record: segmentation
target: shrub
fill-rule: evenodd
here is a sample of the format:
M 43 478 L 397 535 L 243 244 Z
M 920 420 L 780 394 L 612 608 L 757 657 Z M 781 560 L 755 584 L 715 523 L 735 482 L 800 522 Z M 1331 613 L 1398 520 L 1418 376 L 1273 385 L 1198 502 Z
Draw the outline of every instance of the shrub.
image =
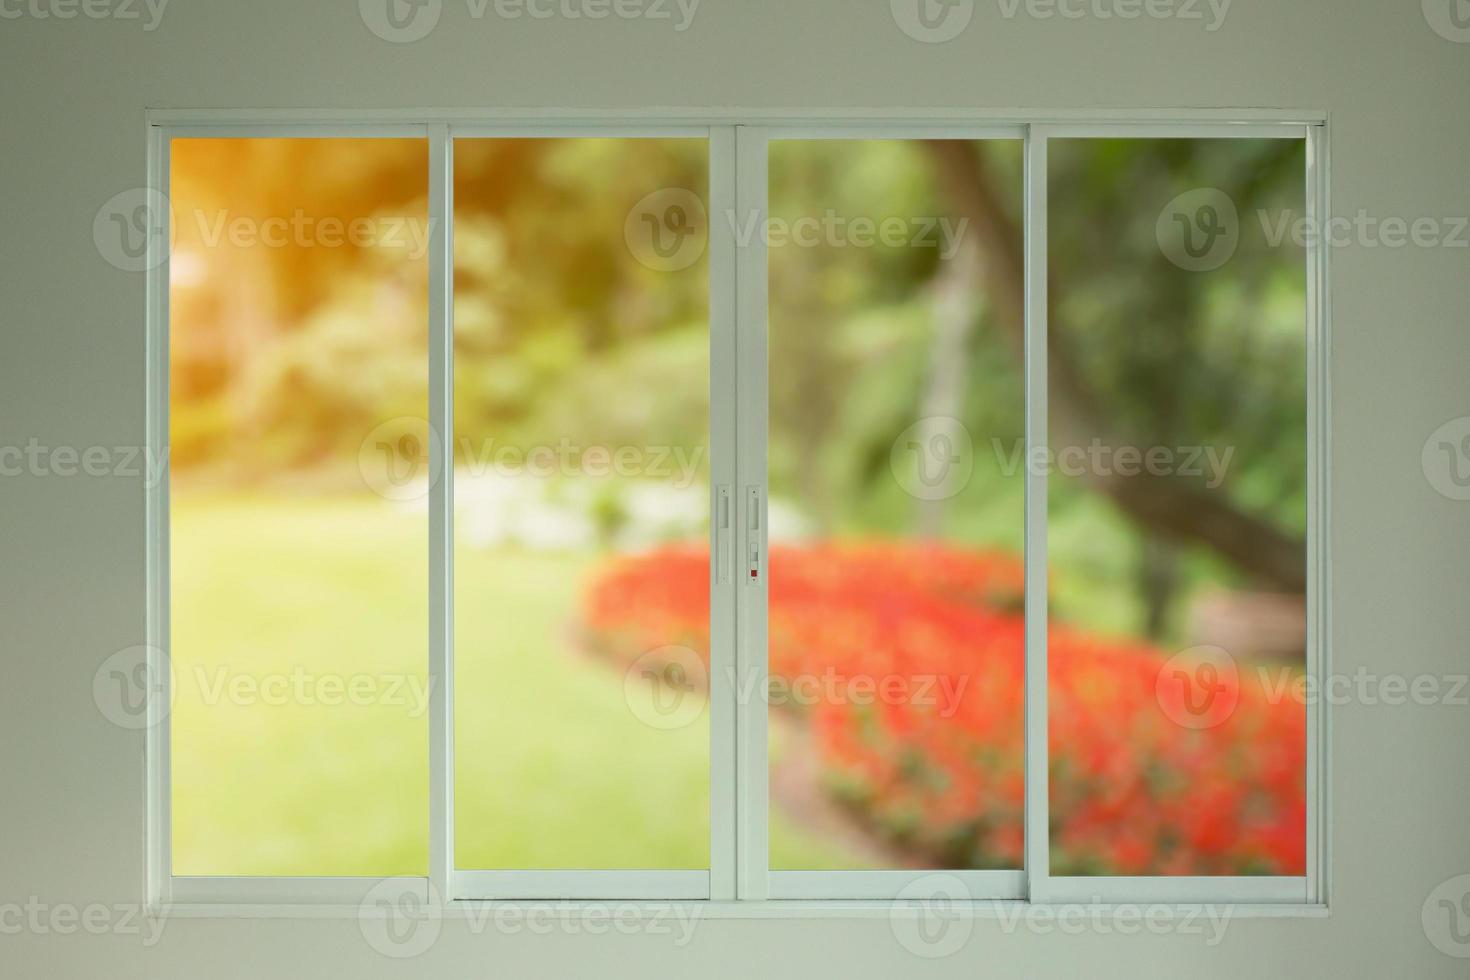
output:
M 898 542 L 829 543 L 774 547 L 771 554 L 769 653 L 773 687 L 789 693 L 772 702 L 812 738 L 826 789 L 850 808 L 870 831 L 907 850 L 917 862 L 953 867 L 1018 867 L 1022 857 L 1024 798 L 1024 629 L 1021 564 L 1009 556 Z M 1053 622 L 1048 631 L 1053 872 L 1137 874 L 1303 873 L 1305 849 L 1305 714 L 1299 702 L 1272 698 L 1248 677 L 1231 679 L 1230 698 L 1200 727 L 1176 724 L 1184 694 L 1159 679 L 1167 656 L 1145 643 L 1102 640 Z M 596 649 L 623 664 L 666 644 L 684 645 L 707 657 L 709 594 L 707 549 L 672 547 L 611 562 L 594 577 L 584 598 L 585 625 Z M 803 680 L 823 697 L 800 698 Z

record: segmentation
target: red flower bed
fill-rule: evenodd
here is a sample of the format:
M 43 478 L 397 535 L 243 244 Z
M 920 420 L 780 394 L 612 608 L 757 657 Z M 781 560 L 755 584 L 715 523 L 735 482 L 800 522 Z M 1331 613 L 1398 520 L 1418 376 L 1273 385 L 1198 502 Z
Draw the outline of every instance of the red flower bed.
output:
M 769 645 L 773 708 L 801 721 L 814 740 L 826 785 L 873 830 L 924 860 L 954 867 L 1019 867 L 1022 855 L 1024 742 L 1022 568 L 1012 557 L 885 541 L 772 548 Z M 1049 629 L 1052 848 L 1055 873 L 1180 874 L 1302 874 L 1305 854 L 1305 712 L 1297 701 L 1271 698 L 1247 676 L 1224 676 L 1228 696 L 1200 707 L 1199 692 L 1172 682 L 1164 653 L 1145 644 L 1098 640 L 1053 622 Z M 708 656 L 708 552 L 701 548 L 670 548 L 613 562 L 592 581 L 584 600 L 584 622 L 599 650 L 625 664 L 666 644 L 686 646 Z

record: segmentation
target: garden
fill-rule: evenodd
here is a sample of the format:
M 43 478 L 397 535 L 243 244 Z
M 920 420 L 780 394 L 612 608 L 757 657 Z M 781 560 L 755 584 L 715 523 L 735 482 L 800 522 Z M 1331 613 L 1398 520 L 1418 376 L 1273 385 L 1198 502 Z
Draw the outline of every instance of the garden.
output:
M 789 239 L 770 248 L 769 496 L 772 868 L 1018 868 L 1022 855 L 1024 439 L 1022 176 L 1018 141 L 776 141 L 771 148 L 771 218 L 787 228 L 838 214 L 814 243 Z M 417 140 L 176 140 L 170 346 L 175 870 L 183 874 L 421 874 L 427 865 L 427 722 L 421 697 L 357 703 L 240 703 L 219 695 L 233 678 L 356 677 L 409 694 L 427 685 L 427 481 L 421 445 L 398 431 L 428 416 L 427 264 L 422 248 L 426 226 L 427 149 Z M 1301 874 L 1305 859 L 1305 708 L 1262 677 L 1300 674 L 1305 658 L 1305 274 L 1299 248 L 1269 240 L 1250 215 L 1302 208 L 1302 147 L 1288 140 L 1055 140 L 1051 150 L 1052 212 L 1076 219 L 1051 228 L 1050 437 L 1054 451 L 1101 445 L 1216 460 L 1208 472 L 1053 471 L 1048 503 L 1051 846 L 1056 874 Z M 708 151 L 698 139 L 482 139 L 456 145 L 454 266 L 456 848 L 464 868 L 707 868 L 709 851 L 709 712 L 675 728 L 650 727 L 628 705 L 627 672 L 650 656 L 709 658 L 709 261 L 668 268 L 628 240 L 639 203 L 671 187 L 704 200 Z M 1234 256 L 1217 271 L 1181 269 L 1156 237 L 1162 207 L 1201 186 L 1227 194 L 1242 216 Z M 246 242 L 213 230 L 299 214 L 367 230 L 348 242 Z M 406 478 L 389 492 L 364 468 L 382 446 Z M 917 231 L 910 239 L 853 240 L 854 219 Z M 1197 658 L 1224 647 L 1229 671 Z M 624 452 L 643 468 L 608 468 Z

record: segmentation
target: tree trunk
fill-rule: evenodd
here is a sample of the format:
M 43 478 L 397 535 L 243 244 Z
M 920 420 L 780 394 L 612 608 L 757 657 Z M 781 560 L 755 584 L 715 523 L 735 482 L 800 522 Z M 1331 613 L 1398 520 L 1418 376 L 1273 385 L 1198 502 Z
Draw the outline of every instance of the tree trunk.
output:
M 943 263 L 931 283 L 930 305 L 934 334 L 921 410 L 924 417 L 962 418 L 968 380 L 968 344 L 977 316 L 977 302 L 981 293 L 976 287 L 978 265 L 981 260 L 973 243 L 967 239 L 962 241 L 959 252 Z M 917 533 L 926 538 L 942 537 L 948 501 L 944 499 L 918 500 Z

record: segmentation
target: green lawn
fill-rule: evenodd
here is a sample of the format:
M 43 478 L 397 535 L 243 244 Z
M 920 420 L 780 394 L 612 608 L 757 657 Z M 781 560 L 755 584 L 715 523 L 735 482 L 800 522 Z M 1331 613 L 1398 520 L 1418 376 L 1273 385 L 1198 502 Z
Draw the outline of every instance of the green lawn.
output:
M 173 506 L 172 654 L 177 695 L 173 709 L 174 871 L 184 875 L 423 875 L 427 866 L 427 579 L 425 515 L 369 497 L 216 496 L 175 490 Z M 673 732 L 641 724 L 624 701 L 622 672 L 582 653 L 575 641 L 575 606 L 595 556 L 460 549 L 456 570 L 456 845 L 461 868 L 704 868 L 708 857 L 708 717 Z M 773 864 L 788 867 L 856 867 L 855 859 L 773 814 L 771 830 Z M 355 684 L 359 703 L 336 704 Z

